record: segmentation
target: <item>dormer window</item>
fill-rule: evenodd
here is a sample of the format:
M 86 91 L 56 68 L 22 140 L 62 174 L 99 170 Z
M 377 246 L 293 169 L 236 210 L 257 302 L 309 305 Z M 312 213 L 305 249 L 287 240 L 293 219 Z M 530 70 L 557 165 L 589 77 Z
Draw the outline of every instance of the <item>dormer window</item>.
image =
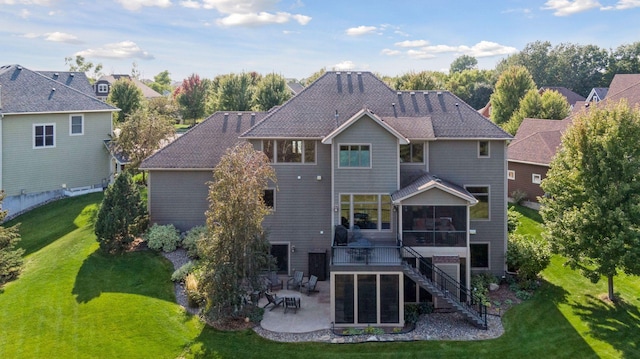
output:
M 109 89 L 108 84 L 102 83 L 101 83 L 97 85 L 98 87 L 98 93 L 108 93 Z

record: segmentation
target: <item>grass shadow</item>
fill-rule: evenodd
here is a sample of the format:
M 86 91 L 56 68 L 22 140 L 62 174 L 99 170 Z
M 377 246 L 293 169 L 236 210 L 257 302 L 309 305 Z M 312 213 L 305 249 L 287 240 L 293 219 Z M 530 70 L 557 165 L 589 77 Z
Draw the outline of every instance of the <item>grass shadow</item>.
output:
M 640 344 L 637 339 L 640 338 L 640 310 L 635 306 L 627 303 L 618 295 L 618 299 L 614 304 L 592 295 L 586 295 L 584 300 L 580 303 L 573 303 L 571 306 L 576 314 L 588 326 L 590 335 L 609 344 L 621 353 L 621 358 L 640 358 Z
M 25 249 L 25 256 L 38 251 L 62 237 L 79 228 L 94 223 L 99 205 L 104 195 L 100 192 L 76 197 L 62 199 L 37 208 L 23 214 L 4 224 L 6 226 L 11 226 L 20 223 L 20 234 L 22 238 L 17 247 Z
M 159 260 L 157 253 L 150 251 L 143 251 L 131 252 L 118 255 L 109 255 L 97 250 L 86 258 L 77 274 L 72 294 L 75 294 L 77 303 L 86 303 L 106 292 L 128 293 L 152 297 L 163 300 L 175 302 L 175 295 L 170 278 L 173 269 L 171 263 L 166 260 Z

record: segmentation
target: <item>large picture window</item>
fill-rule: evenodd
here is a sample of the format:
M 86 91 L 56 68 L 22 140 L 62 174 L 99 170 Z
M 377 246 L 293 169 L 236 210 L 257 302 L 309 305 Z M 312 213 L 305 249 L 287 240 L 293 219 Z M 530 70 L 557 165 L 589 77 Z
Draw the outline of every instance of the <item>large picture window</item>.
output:
M 400 161 L 403 163 L 424 163 L 424 143 L 413 143 L 406 145 L 400 145 Z
M 400 283 L 401 274 L 390 273 L 386 274 L 336 274 L 334 278 L 335 306 L 335 324 L 391 324 L 400 323 L 400 306 L 401 302 Z
M 305 163 L 310 164 L 316 162 L 316 145 L 314 140 L 262 140 L 262 150 L 272 163 Z
M 33 144 L 34 148 L 38 148 L 55 147 L 55 124 L 37 124 L 33 126 L 34 140 Z
M 489 186 L 464 186 L 478 201 L 478 203 L 470 208 L 470 220 L 487 220 L 490 218 L 489 195 Z
M 368 230 L 391 230 L 391 196 L 384 194 L 343 194 L 340 196 L 341 208 L 341 223 L 347 227 L 352 229 L 355 224 L 361 229 Z
M 367 168 L 371 166 L 370 151 L 370 145 L 340 145 L 339 158 L 339 163 L 340 167 L 362 167 Z

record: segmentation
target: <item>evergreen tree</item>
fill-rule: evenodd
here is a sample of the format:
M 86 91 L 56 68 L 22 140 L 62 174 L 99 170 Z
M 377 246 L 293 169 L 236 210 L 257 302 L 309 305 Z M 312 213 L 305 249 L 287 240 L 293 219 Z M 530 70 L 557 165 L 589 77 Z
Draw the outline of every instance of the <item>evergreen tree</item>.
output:
M 24 249 L 15 247 L 21 238 L 19 232 L 19 225 L 17 224 L 10 227 L 0 226 L 0 286 L 9 281 L 16 279 L 19 275 L 21 271 L 23 262 L 22 256 L 24 253 Z M 5 219 L 8 212 L 5 210 L 0 210 L 0 223 L 4 222 Z M 0 191 L 0 208 L 5 195 L 4 191 Z
M 97 215 L 95 226 L 95 233 L 101 249 L 108 253 L 115 253 L 120 252 L 127 248 L 134 240 L 139 235 L 145 230 L 148 223 L 146 207 L 142 200 L 137 186 L 133 181 L 131 176 L 127 170 L 118 176 L 113 184 L 106 189 L 104 197 Z

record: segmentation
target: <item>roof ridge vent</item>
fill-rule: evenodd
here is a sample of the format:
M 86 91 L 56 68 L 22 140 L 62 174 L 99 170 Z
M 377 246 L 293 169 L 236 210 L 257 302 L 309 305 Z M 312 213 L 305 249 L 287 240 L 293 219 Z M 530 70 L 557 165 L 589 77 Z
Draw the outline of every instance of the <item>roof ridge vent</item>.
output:
M 442 96 L 443 92 L 442 94 L 442 91 L 437 91 L 437 95 L 440 96 Z
M 397 91 L 397 94 L 398 96 L 402 95 L 402 91 Z
M 414 96 L 416 94 L 415 91 L 411 91 L 410 94 L 410 95 Z
M 70 77 L 74 77 L 75 75 L 75 73 L 70 73 L 69 75 Z

